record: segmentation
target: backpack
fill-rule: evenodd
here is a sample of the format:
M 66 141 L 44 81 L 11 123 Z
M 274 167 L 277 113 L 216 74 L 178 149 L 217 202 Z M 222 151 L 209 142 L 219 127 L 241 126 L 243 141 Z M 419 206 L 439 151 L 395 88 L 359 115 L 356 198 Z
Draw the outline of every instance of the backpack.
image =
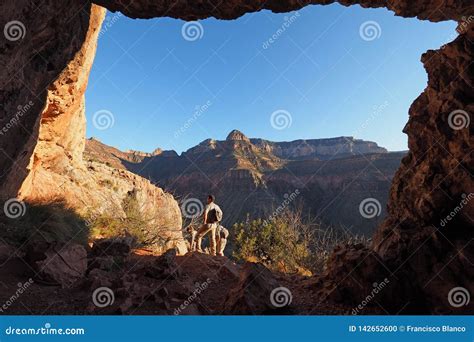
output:
M 221 222 L 222 220 L 223 214 L 221 209 L 217 206 L 216 207 L 212 209 L 208 212 L 207 219 L 208 223 L 212 223 Z

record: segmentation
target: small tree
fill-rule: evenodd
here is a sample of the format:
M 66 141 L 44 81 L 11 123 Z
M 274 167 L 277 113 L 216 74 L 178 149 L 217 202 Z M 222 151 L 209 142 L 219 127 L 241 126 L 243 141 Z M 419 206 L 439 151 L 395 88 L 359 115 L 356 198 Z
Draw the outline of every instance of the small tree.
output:
M 138 247 L 152 247 L 162 249 L 166 247 L 174 239 L 169 236 L 170 227 L 160 224 L 160 216 L 155 213 L 146 213 L 141 207 L 135 192 L 132 191 L 123 199 L 121 207 L 125 215 L 118 216 L 112 215 L 121 211 L 119 210 L 106 212 L 97 216 L 90 215 L 89 222 L 92 228 L 92 236 L 108 238 L 123 236 L 131 236 L 135 238 Z

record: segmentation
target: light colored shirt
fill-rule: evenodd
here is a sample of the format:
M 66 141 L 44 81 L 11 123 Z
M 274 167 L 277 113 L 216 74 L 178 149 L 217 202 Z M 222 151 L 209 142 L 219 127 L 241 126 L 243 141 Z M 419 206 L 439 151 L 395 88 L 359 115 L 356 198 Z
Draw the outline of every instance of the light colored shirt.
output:
M 216 209 L 216 211 L 221 211 L 220 207 L 216 204 L 214 202 L 210 202 L 212 203 L 206 205 L 204 213 L 204 217 L 206 221 L 207 221 L 207 216 L 210 210 L 211 211 L 212 209 Z M 208 222 L 204 222 L 207 223 L 209 223 Z

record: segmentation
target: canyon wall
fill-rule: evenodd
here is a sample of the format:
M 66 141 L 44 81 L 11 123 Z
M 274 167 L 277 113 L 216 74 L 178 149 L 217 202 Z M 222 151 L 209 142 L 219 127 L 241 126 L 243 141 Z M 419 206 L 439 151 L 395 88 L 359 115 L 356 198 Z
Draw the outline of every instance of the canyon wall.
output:
M 320 220 L 324 224 L 370 237 L 386 215 L 386 207 L 391 181 L 405 152 L 390 152 L 373 142 L 344 137 L 324 139 L 299 140 L 288 142 L 274 142 L 261 139 L 250 139 L 241 132 L 234 129 L 225 140 L 208 139 L 179 155 L 174 151 L 162 151 L 158 153 L 122 152 L 95 139 L 87 139 L 84 160 L 100 163 L 133 172 L 159 185 L 178 198 L 185 199 L 194 198 L 203 202 L 210 192 L 216 196 L 217 202 L 224 212 L 223 226 L 229 227 L 249 219 L 269 217 L 292 193 L 295 197 L 287 204 L 288 208 L 301 210 L 303 217 Z M 377 216 L 367 219 L 360 214 L 359 205 L 365 198 L 375 198 L 380 208 Z
M 38 139 L 41 116 L 46 104 L 48 88 L 59 76 L 83 45 L 89 28 L 91 5 L 88 1 L 77 0 L 60 2 L 46 1 L 36 2 L 21 0 L 20 1 L 0 3 L 0 23 L 4 30 L 4 35 L 0 41 L 0 64 L 2 68 L 0 74 L 0 187 L 2 196 L 15 197 L 28 174 L 28 166 Z
M 76 17 L 71 17 L 70 21 L 82 19 L 80 13 L 87 13 L 89 17 L 80 24 L 84 31 L 83 43 L 56 79 L 38 95 L 32 94 L 34 103 L 46 98 L 39 118 L 31 128 L 32 132 L 24 151 L 14 160 L 10 170 L 2 180 L 2 195 L 17 198 L 30 203 L 45 203 L 60 201 L 82 216 L 110 215 L 119 218 L 124 216 L 123 205 L 125 199 L 132 195 L 137 199 L 141 212 L 147 217 L 153 218 L 153 224 L 164 239 L 169 241 L 168 247 L 177 246 L 183 254 L 186 250 L 181 231 L 181 213 L 178 205 L 172 196 L 143 178 L 123 170 L 119 171 L 102 164 L 85 163 L 82 156 L 85 146 L 86 123 L 85 108 L 85 94 L 91 69 L 95 56 L 101 25 L 106 13 L 106 9 L 96 5 L 86 4 L 84 8 L 76 8 Z M 22 142 L 13 140 L 19 138 L 14 129 L 26 129 L 23 118 L 19 116 L 19 121 L 12 126 L 12 131 L 7 131 L 2 137 L 2 148 L 9 146 L 5 139 L 20 147 Z M 28 103 L 28 109 L 23 111 L 25 117 L 37 108 Z M 28 30 L 29 25 L 25 25 L 26 35 L 30 34 Z M 49 62 L 50 57 L 46 56 L 44 61 Z M 38 66 L 39 70 L 43 67 L 49 66 Z M 23 92 L 17 88 L 17 93 Z
M 251 139 L 251 142 L 260 148 L 264 149 L 280 158 L 286 158 L 293 159 L 300 158 L 302 159 L 311 157 L 323 160 L 346 156 L 373 153 L 387 153 L 386 149 L 378 146 L 375 142 L 359 140 L 352 137 L 336 137 L 338 138 L 318 139 L 313 139 L 299 140 L 288 142 L 272 142 L 262 139 Z

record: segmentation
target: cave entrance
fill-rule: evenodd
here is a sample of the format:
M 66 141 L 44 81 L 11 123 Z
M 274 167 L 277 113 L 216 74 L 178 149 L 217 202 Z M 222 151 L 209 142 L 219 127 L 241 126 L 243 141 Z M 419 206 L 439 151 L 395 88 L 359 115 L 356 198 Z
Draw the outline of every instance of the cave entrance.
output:
M 187 219 L 202 211 L 204 197 L 199 194 L 189 198 L 181 195 L 181 210 L 173 198 L 134 173 L 139 174 L 176 193 L 173 184 L 180 183 L 185 190 L 204 188 L 206 193 L 223 185 L 235 205 L 276 202 L 270 213 L 258 213 L 267 221 L 279 216 L 283 207 L 323 203 L 323 207 L 309 213 L 327 221 L 330 205 L 335 218 L 342 219 L 342 213 L 352 212 L 367 225 L 384 217 L 384 207 L 373 191 L 390 182 L 380 161 L 391 155 L 370 140 L 392 150 L 400 136 L 384 141 L 393 127 L 396 136 L 404 125 L 389 120 L 405 113 L 410 103 L 397 102 L 411 85 L 419 93 L 427 81 L 423 69 L 417 69 L 422 77 L 412 80 L 408 61 L 396 63 L 397 51 L 412 52 L 403 45 L 414 43 L 413 49 L 425 50 L 455 39 L 441 49 L 425 53 L 421 58 L 430 75 L 428 86 L 411 106 L 408 128 L 410 150 L 400 167 L 391 193 L 390 214 L 375 235 L 371 248 L 352 243 L 332 253 L 325 284 L 337 284 L 348 296 L 359 301 L 388 273 L 400 280 L 380 301 L 392 312 L 453 312 L 452 291 L 468 285 L 465 271 L 469 259 L 463 252 L 471 242 L 469 207 L 462 211 L 458 208 L 473 197 L 460 191 L 469 190 L 469 132 L 470 94 L 463 91 L 470 82 L 473 31 L 463 16 L 468 5 L 437 8 L 433 14 L 429 5 L 406 6 L 403 1 L 396 13 L 435 21 L 450 18 L 460 20 L 460 36 L 439 23 L 419 38 L 420 26 L 414 32 L 393 29 L 375 14 L 354 21 L 344 21 L 346 11 L 316 18 L 303 26 L 306 9 L 281 16 L 260 12 L 226 24 L 211 20 L 175 24 L 160 40 L 173 39 L 187 45 L 156 51 L 158 33 L 141 49 L 134 50 L 154 27 L 168 19 L 151 21 L 128 46 L 120 40 L 126 38 L 128 30 L 111 33 L 123 22 L 121 15 L 110 14 L 102 30 L 98 56 L 88 92 L 89 135 L 127 151 L 116 149 L 91 139 L 83 157 L 84 119 L 83 99 L 94 49 L 98 24 L 102 21 L 102 10 L 93 4 L 92 13 L 80 10 L 71 22 L 75 35 L 57 29 L 57 20 L 28 26 L 33 47 L 38 37 L 48 42 L 40 52 L 56 52 L 57 47 L 68 51 L 52 54 L 54 63 L 40 57 L 26 62 L 32 76 L 11 86 L 19 93 L 5 107 L 16 108 L 16 101 L 34 94 L 38 102 L 26 116 L 32 129 L 19 136 L 19 147 L 5 144 L 3 152 L 25 175 L 8 170 L 8 190 L 21 198 L 12 198 L 14 216 L 25 211 L 20 200 L 40 199 L 54 190 L 75 205 L 97 208 L 112 201 L 124 204 L 123 211 L 137 209 L 134 199 L 163 210 L 157 215 L 173 225 L 152 224 L 156 227 L 166 227 L 169 240 L 182 241 L 181 214 Z M 186 2 L 171 15 L 189 20 L 210 15 L 230 19 L 257 9 L 258 5 L 237 2 L 236 7 L 209 8 L 210 2 L 196 7 Z M 231 38 L 213 41 L 227 32 L 220 24 L 233 25 L 247 33 L 234 45 Z M 123 8 L 131 16 L 165 16 L 160 3 L 145 15 L 138 7 Z M 53 14 L 77 10 L 53 2 L 47 10 Z M 6 56 L 27 56 L 26 45 L 16 45 Z M 450 208 L 455 208 L 456 220 L 438 221 Z M 270 24 L 244 27 L 264 14 Z M 103 54 L 106 42 L 115 44 L 119 53 Z M 120 8 L 121 2 L 97 0 L 111 8 Z M 324 199 L 330 188 L 340 186 L 331 200 Z M 235 196 L 240 190 L 259 195 L 253 198 Z M 277 11 L 285 10 L 285 4 L 264 3 Z M 449 241 L 436 225 L 449 226 Z M 206 53 L 196 48 L 211 38 Z M 365 194 L 352 202 L 346 200 L 350 194 Z M 333 36 L 352 38 L 338 45 Z M 28 11 L 18 11 L 14 11 L 26 21 Z M 369 177 L 384 175 L 376 185 Z M 438 28 L 443 28 L 435 38 L 429 35 Z M 439 84 L 449 85 L 446 92 L 439 90 Z M 227 220 L 232 212 L 224 207 Z M 241 57 L 250 51 L 254 58 Z M 391 110 L 397 103 L 403 110 Z M 217 200 L 224 206 L 225 195 Z M 20 130 L 11 125 L 13 135 Z M 355 167 L 360 160 L 366 167 Z M 135 189 L 143 190 L 133 198 Z M 150 55 L 154 63 L 145 63 Z M 339 175 L 350 172 L 347 179 Z M 105 85 L 106 93 L 97 85 Z M 354 270 L 358 278 L 350 277 Z
M 234 21 L 207 20 L 186 22 L 172 19 L 131 20 L 118 13 L 108 13 L 99 36 L 99 46 L 87 93 L 88 135 L 123 151 L 132 150 L 150 153 L 131 153 L 116 164 L 148 178 L 180 198 L 198 198 L 202 202 L 207 192 L 216 193 L 226 212 L 226 225 L 242 221 L 248 212 L 266 217 L 276 208 L 292 202 L 328 224 L 369 236 L 383 220 L 391 181 L 407 148 L 407 138 L 402 132 L 410 104 L 426 85 L 426 75 L 418 56 L 428 49 L 437 47 L 451 40 L 455 25 L 449 22 L 438 24 L 396 17 L 386 9 L 365 9 L 335 4 L 314 9 L 310 6 L 290 13 L 275 14 L 264 11 L 246 15 Z M 235 129 L 250 138 L 248 147 L 242 141 L 230 147 L 222 141 Z M 91 155 L 99 142 L 89 140 Z

